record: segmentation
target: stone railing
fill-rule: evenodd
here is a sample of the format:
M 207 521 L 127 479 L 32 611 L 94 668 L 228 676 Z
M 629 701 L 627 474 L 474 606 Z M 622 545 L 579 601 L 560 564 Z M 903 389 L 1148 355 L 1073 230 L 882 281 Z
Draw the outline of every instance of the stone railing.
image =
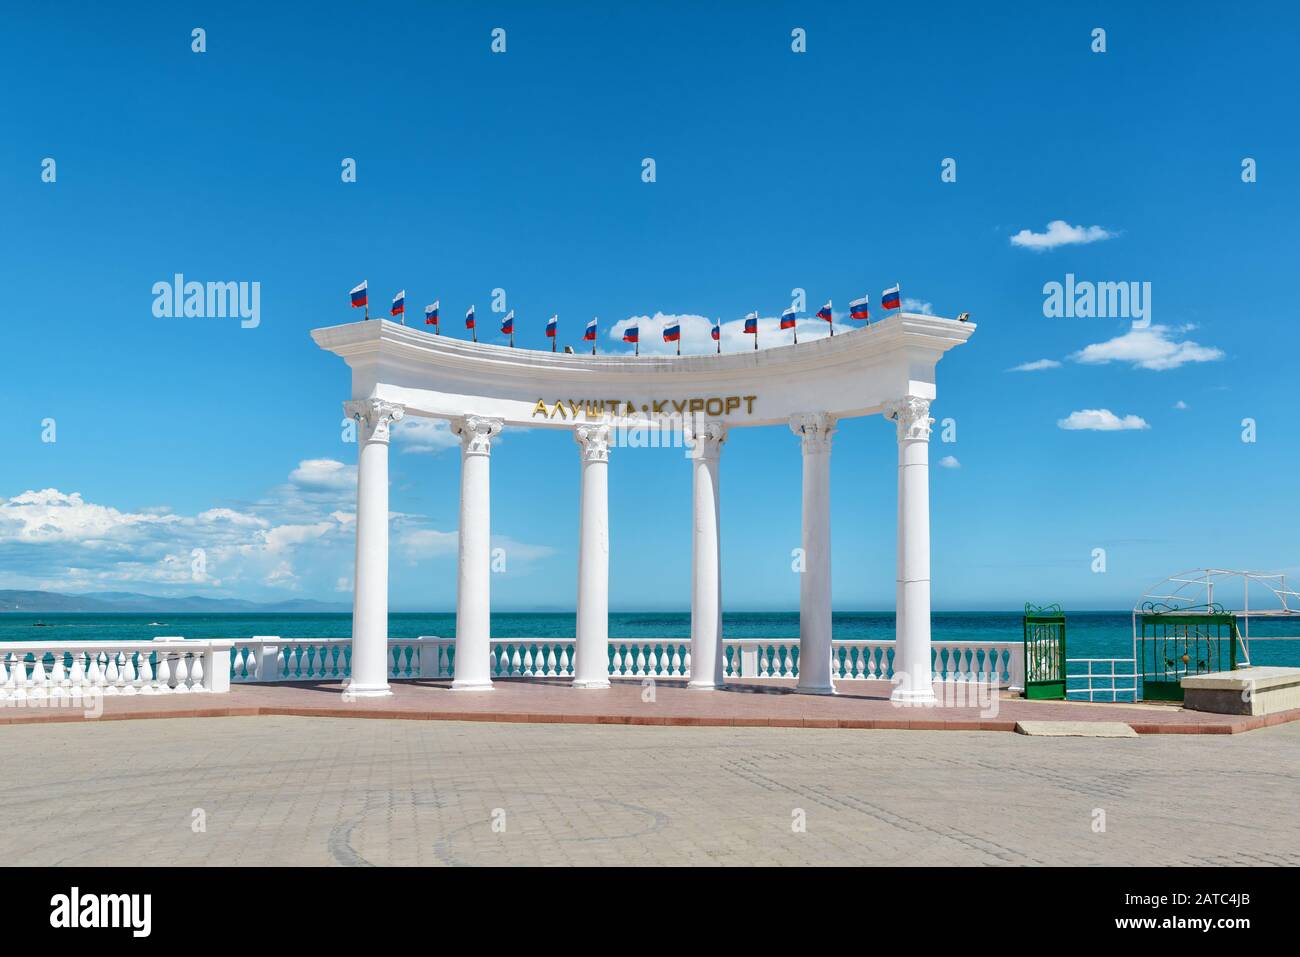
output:
M 279 639 L 266 637 L 237 643 L 232 660 L 232 681 L 304 681 L 337 680 L 350 676 L 350 639 Z M 967 642 L 935 641 L 932 646 L 935 679 L 950 681 L 984 680 L 990 674 L 1001 688 L 1023 687 L 1023 659 L 1021 642 Z M 523 677 L 572 677 L 575 642 L 571 639 L 494 639 L 491 643 L 491 673 L 494 678 Z M 609 672 L 612 677 L 688 678 L 690 671 L 690 642 L 682 639 L 611 640 L 609 644 Z M 798 676 L 798 639 L 724 639 L 724 674 L 730 678 L 794 678 Z M 433 636 L 389 641 L 390 678 L 452 678 L 454 671 L 454 640 Z M 842 679 L 892 679 L 895 641 L 850 640 L 833 642 L 833 676 Z
M 351 676 L 351 640 L 346 638 L 310 639 L 257 636 L 251 639 L 221 640 L 154 639 L 150 642 L 0 642 L 0 700 L 69 697 L 84 694 L 147 694 L 227 691 L 230 683 L 343 681 Z M 1023 659 L 1021 642 L 933 642 L 934 680 L 955 681 L 987 680 L 989 674 L 998 686 L 1017 689 L 1023 687 Z M 492 677 L 572 677 L 575 642 L 571 639 L 494 639 L 491 644 Z M 690 642 L 682 639 L 613 640 L 609 644 L 609 672 L 612 677 L 686 679 L 690 672 Z M 798 639 L 724 639 L 724 673 L 729 679 L 798 677 Z M 454 672 L 454 640 L 432 636 L 389 640 L 389 678 L 451 678 Z M 892 679 L 895 641 L 833 641 L 833 677 L 840 679 Z
M 144 642 L 101 641 L 36 643 L 30 642 L 0 642 L 0 701 L 70 700 L 87 696 L 217 692 L 229 691 L 230 658 L 233 642 L 228 640 L 195 641 L 165 638 Z

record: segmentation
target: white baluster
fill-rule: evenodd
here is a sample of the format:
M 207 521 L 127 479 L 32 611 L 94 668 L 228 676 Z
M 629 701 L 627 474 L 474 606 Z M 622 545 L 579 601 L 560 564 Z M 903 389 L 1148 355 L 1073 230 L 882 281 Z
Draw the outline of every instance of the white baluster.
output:
M 570 674 L 569 667 L 570 657 L 569 659 L 568 643 L 562 645 L 558 664 L 560 676 L 567 676 Z
M 104 694 L 109 695 L 117 695 L 120 691 L 120 671 L 117 654 L 111 652 L 106 655 L 105 669 Z
M 636 664 L 636 676 L 644 676 L 648 673 L 647 668 L 647 661 L 644 645 L 638 644 Z
M 11 698 L 15 700 L 25 700 L 27 696 L 27 677 L 25 655 L 15 655 L 12 651 L 9 655 L 9 676 L 8 680 Z
M 150 652 L 146 650 L 141 650 L 138 655 L 137 667 L 139 694 L 157 694 L 157 689 L 154 685 L 154 676 L 150 658 Z
M 167 652 L 160 649 L 157 654 L 157 667 L 155 687 L 158 693 L 169 693 L 171 689 L 171 668 Z
M 52 653 L 52 662 L 47 671 L 47 678 L 46 685 L 48 697 L 53 700 L 61 700 L 65 695 L 65 690 L 62 686 L 64 680 L 63 659 L 63 652 L 56 650 Z
M 171 662 L 173 678 L 172 683 L 173 690 L 177 693 L 188 693 L 190 689 L 188 685 L 188 672 L 185 652 L 181 651 L 175 654 Z
M 520 647 L 516 644 L 513 648 L 513 653 L 510 660 L 511 669 L 509 673 L 512 675 L 517 675 L 521 673 L 523 661 L 520 651 Z
M 208 690 L 203 681 L 204 673 L 203 657 L 202 653 L 194 653 L 191 657 L 191 666 L 189 674 L 191 686 L 191 690 L 195 692 L 207 692 Z
M 126 695 L 135 695 L 139 692 L 137 675 L 134 662 L 135 652 L 127 652 L 121 655 L 122 660 L 119 669 L 122 680 L 122 686 L 119 692 Z

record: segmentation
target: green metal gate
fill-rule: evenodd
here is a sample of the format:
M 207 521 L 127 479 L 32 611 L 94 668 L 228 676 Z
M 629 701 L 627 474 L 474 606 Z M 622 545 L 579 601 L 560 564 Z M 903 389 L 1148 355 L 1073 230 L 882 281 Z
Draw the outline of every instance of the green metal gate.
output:
M 1026 602 L 1023 623 L 1024 633 L 1025 697 L 1029 699 L 1066 699 L 1066 619 L 1058 603 L 1040 607 Z
M 1218 603 L 1175 609 L 1158 602 L 1145 602 L 1137 616 L 1139 631 L 1138 659 L 1142 678 L 1142 697 L 1146 700 L 1183 701 L 1181 680 L 1185 676 L 1235 669 L 1238 629 L 1235 615 L 1225 612 Z

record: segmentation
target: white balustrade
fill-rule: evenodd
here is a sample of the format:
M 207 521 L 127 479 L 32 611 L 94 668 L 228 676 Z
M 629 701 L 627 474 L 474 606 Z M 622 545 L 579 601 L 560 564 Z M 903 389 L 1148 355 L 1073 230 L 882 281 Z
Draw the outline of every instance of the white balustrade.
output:
M 229 661 L 233 642 L 226 640 L 196 641 L 168 638 L 145 642 L 98 641 L 86 642 L 0 642 L 0 702 L 74 701 L 89 696 L 124 696 L 175 693 L 207 693 L 228 691 Z
M 251 639 L 198 641 L 171 637 L 145 642 L 0 642 L 0 701 L 55 700 L 96 693 L 106 696 L 223 691 L 232 683 L 303 682 L 341 682 L 351 677 L 351 641 L 347 638 L 310 639 L 256 636 Z M 1014 690 L 1023 687 L 1024 668 L 1022 642 L 933 641 L 932 668 L 935 681 L 986 682 Z M 663 639 L 611 639 L 608 644 L 609 674 L 614 678 L 689 679 L 691 662 L 689 638 Z M 575 645 L 574 639 L 492 639 L 489 662 L 493 678 L 534 677 L 573 678 Z M 798 678 L 799 640 L 795 639 L 730 639 L 723 642 L 723 671 L 727 679 Z M 423 635 L 412 639 L 388 640 L 389 679 L 448 679 L 454 676 L 455 640 Z M 895 644 L 894 640 L 843 640 L 832 642 L 832 676 L 836 679 L 890 680 L 894 675 Z

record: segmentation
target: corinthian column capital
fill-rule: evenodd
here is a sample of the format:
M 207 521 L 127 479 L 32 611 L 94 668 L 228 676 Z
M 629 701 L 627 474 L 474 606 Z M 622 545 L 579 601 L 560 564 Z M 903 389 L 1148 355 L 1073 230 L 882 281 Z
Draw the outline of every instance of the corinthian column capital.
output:
M 607 462 L 609 458 L 609 449 L 610 427 L 606 424 L 578 425 L 574 430 L 574 438 L 580 449 L 581 458 L 585 462 Z
M 688 450 L 688 457 L 694 459 L 706 458 L 711 459 L 719 458 L 722 445 L 725 443 L 727 431 L 724 424 L 715 420 L 697 417 L 686 419 L 683 424 L 684 441 Z
M 466 415 L 451 421 L 451 430 L 460 436 L 463 452 L 467 455 L 490 455 L 491 439 L 502 431 L 503 419 L 474 415 Z
M 837 429 L 835 417 L 828 413 L 800 413 L 791 417 L 789 423 L 791 430 L 801 438 L 802 447 L 805 453 L 829 452 L 831 448 L 831 437 Z
M 344 402 L 345 415 L 361 424 L 363 442 L 382 442 L 387 443 L 390 439 L 390 428 L 391 424 L 402 419 L 405 413 L 404 405 L 373 398 Z
M 930 400 L 915 396 L 907 396 L 886 403 L 884 411 L 887 417 L 896 421 L 898 440 L 901 442 L 909 440 L 928 441 L 930 436 L 930 426 L 933 421 L 929 416 Z

